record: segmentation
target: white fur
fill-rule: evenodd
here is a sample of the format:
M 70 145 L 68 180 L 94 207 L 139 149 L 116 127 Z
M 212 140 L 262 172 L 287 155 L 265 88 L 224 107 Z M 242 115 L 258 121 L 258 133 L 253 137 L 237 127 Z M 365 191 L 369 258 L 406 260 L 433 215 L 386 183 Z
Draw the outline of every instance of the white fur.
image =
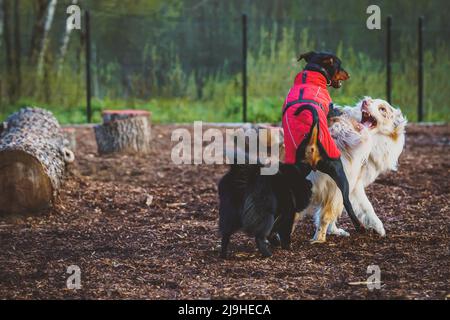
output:
M 331 125 L 329 130 L 342 154 L 342 160 L 350 188 L 350 201 L 358 218 L 367 229 L 372 229 L 382 236 L 386 234 L 383 224 L 376 214 L 370 202 L 365 193 L 365 188 L 374 181 L 381 174 L 391 170 L 396 170 L 399 157 L 403 149 L 405 141 L 405 127 L 407 122 L 400 110 L 392 107 L 384 100 L 366 97 L 353 107 L 345 107 L 341 109 L 344 115 Z M 346 231 L 337 227 L 336 222 L 343 209 L 342 194 L 334 182 L 328 175 L 318 172 L 312 172 L 308 177 L 313 183 L 313 194 L 311 206 L 303 212 L 303 215 L 315 213 L 315 220 L 316 230 L 313 240 L 319 242 L 325 241 L 325 233 L 346 236 L 350 235 Z M 365 101 L 366 108 L 377 121 L 376 127 L 368 128 L 356 123 L 361 123 L 363 101 Z

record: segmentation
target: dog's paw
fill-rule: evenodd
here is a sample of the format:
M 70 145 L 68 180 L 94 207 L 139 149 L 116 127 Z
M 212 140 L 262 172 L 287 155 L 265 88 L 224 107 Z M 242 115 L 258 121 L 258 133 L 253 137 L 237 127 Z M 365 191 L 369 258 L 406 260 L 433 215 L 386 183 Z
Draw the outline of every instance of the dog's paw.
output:
M 279 234 L 280 233 L 272 233 L 268 238 L 268 240 L 272 246 L 277 247 L 281 246 L 281 238 Z
M 340 236 L 349 237 L 350 235 L 350 233 L 345 230 L 341 228 L 338 228 L 335 233 L 332 233 L 338 236 Z
M 332 235 L 348 237 L 350 236 L 350 233 L 343 229 L 336 226 L 332 226 L 328 231 L 327 234 Z
M 382 222 L 378 218 L 374 219 L 367 218 L 364 222 L 364 226 L 368 229 L 370 229 L 374 231 L 383 237 L 386 235 L 386 231 L 385 230 Z
M 381 224 L 382 225 L 377 225 L 373 227 L 373 230 L 377 233 L 382 237 L 385 237 L 386 236 L 386 232 L 383 225 Z
M 269 241 L 260 239 L 261 238 L 258 238 L 256 239 L 257 247 L 261 255 L 265 258 L 272 256 L 272 253 L 270 249 L 269 248 Z
M 311 240 L 310 239 L 310 244 L 316 244 L 325 243 L 326 241 L 326 237 L 324 233 L 317 232 Z
M 268 258 L 272 256 L 272 252 L 271 251 L 269 248 L 265 247 L 266 248 L 261 248 L 259 249 L 260 253 L 261 254 L 263 258 Z

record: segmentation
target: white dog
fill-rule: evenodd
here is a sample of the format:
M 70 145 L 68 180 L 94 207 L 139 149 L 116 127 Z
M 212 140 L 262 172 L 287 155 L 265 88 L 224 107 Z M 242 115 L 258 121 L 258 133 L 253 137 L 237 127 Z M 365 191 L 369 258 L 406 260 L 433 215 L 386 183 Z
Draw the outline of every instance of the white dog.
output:
M 342 154 L 342 161 L 350 187 L 350 200 L 358 218 L 367 229 L 372 229 L 382 236 L 386 233 L 383 224 L 376 214 L 365 192 L 365 188 L 370 184 L 381 174 L 388 171 L 397 169 L 397 163 L 404 146 L 406 121 L 400 110 L 394 108 L 384 100 L 366 97 L 354 107 L 342 107 L 343 116 L 334 118 L 330 127 L 330 132 Z M 312 243 L 326 242 L 326 234 L 349 235 L 346 231 L 337 227 L 336 222 L 343 210 L 342 195 L 333 180 L 325 174 L 318 172 L 312 172 L 309 177 L 313 183 L 313 195 L 310 207 L 303 212 L 302 216 L 309 213 L 315 213 L 316 231 Z

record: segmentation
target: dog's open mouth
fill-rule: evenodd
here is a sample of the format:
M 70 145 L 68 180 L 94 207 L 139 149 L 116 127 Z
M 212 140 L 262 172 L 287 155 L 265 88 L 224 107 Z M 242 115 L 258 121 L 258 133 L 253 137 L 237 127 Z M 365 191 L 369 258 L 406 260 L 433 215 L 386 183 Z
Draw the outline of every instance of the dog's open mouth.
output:
M 364 100 L 361 108 L 362 112 L 361 124 L 370 129 L 372 129 L 376 127 L 377 126 L 377 122 L 376 118 L 371 115 L 367 108 L 367 102 L 365 101 Z
M 343 81 L 341 80 L 332 80 L 332 84 L 331 85 L 335 88 L 340 88 L 342 85 Z

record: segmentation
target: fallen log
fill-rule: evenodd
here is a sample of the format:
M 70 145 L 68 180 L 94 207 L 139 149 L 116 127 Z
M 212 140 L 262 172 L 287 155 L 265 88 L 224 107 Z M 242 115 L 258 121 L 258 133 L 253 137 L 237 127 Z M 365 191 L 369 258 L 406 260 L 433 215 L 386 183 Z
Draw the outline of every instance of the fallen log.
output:
M 2 126 L 0 134 L 0 214 L 33 213 L 51 206 L 60 187 L 66 171 L 66 164 L 74 161 L 74 153 L 67 148 L 67 142 L 64 138 L 62 131 L 56 119 L 51 112 L 38 108 L 26 107 L 9 116 Z
M 144 154 L 150 151 L 151 130 L 150 123 L 150 112 L 143 110 L 110 110 L 102 112 L 103 124 L 94 127 L 99 154 L 105 154 L 117 152 L 128 153 L 135 153 Z
M 76 152 L 77 143 L 76 142 L 76 132 L 75 128 L 71 127 L 64 127 L 63 129 L 62 127 L 63 136 L 67 141 L 67 146 L 71 151 Z

